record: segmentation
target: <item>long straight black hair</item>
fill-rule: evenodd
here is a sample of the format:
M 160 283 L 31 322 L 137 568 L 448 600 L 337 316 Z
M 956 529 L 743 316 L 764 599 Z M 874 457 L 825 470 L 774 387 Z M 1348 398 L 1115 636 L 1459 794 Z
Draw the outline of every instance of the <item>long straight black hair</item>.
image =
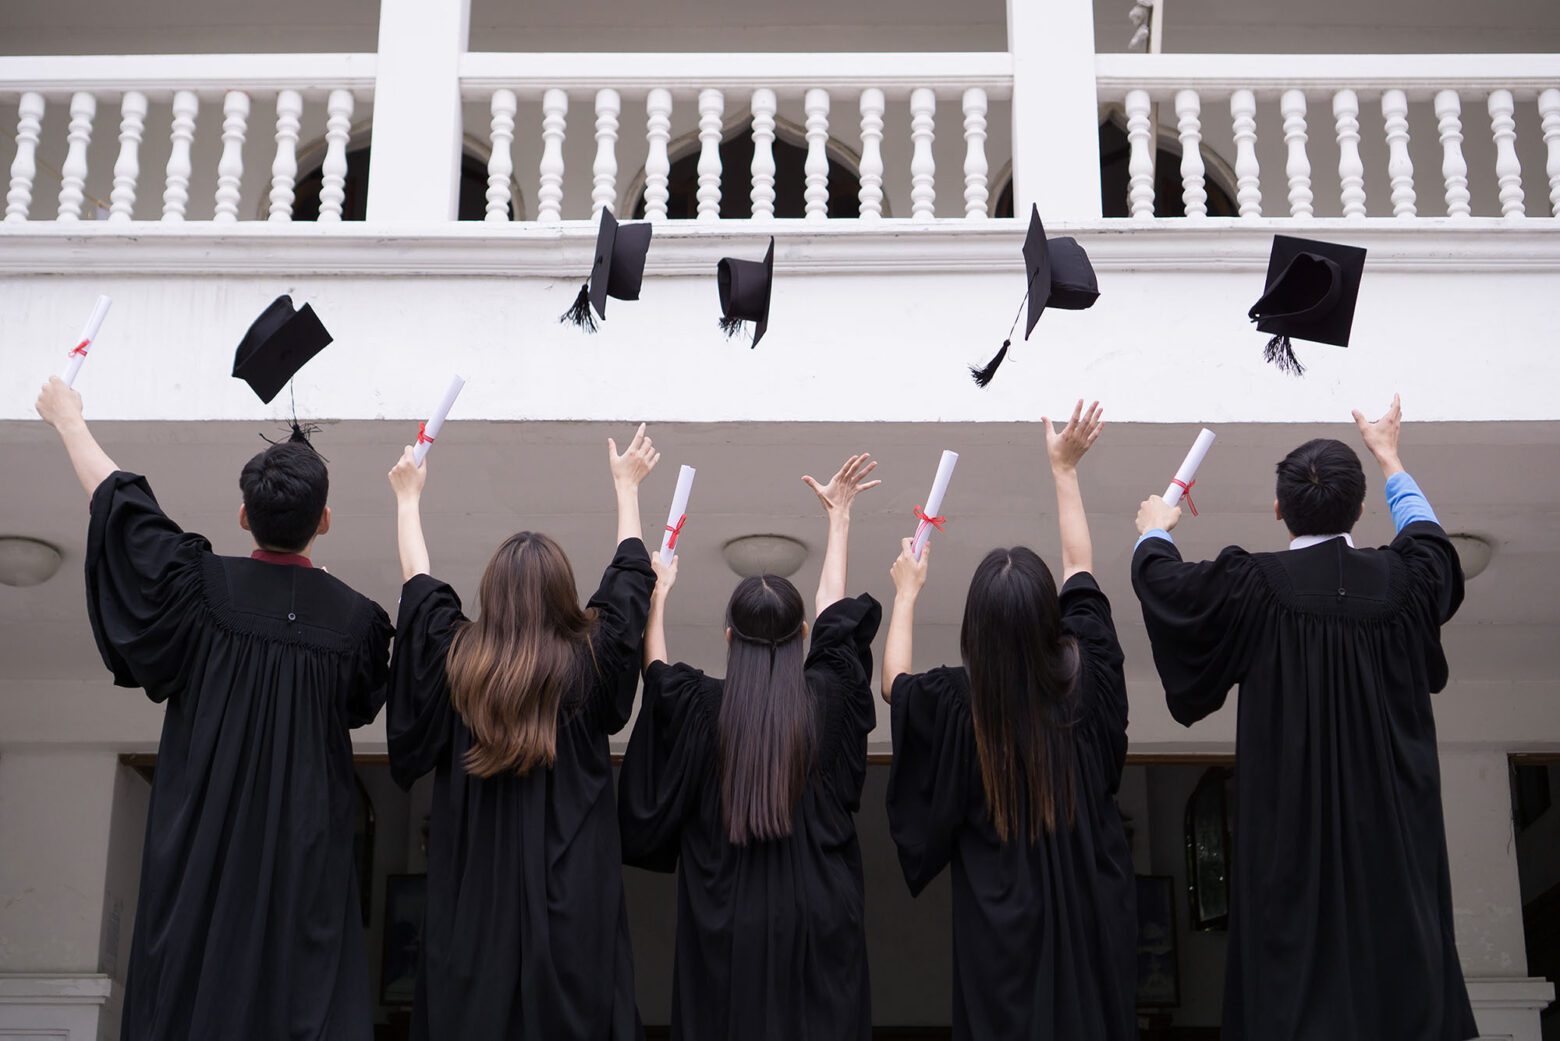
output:
M 804 605 L 793 583 L 771 574 L 743 579 L 728 603 L 727 624 L 730 630 L 727 667 L 718 722 L 721 796 L 724 821 L 730 841 L 738 845 L 784 837 L 791 833 L 793 812 L 807 781 L 814 753 L 813 707 L 803 670 Z
M 1062 632 L 1059 597 L 1053 576 L 1041 558 L 1027 547 L 992 550 L 976 569 L 968 591 L 961 633 L 961 654 L 969 675 L 972 717 L 982 781 L 994 830 L 1004 842 L 1023 831 L 1034 844 L 1043 832 L 1054 832 L 1060 819 L 1070 828 L 1075 818 L 1075 758 L 1071 728 L 1075 715 L 1074 698 L 1079 662 L 1076 641 Z

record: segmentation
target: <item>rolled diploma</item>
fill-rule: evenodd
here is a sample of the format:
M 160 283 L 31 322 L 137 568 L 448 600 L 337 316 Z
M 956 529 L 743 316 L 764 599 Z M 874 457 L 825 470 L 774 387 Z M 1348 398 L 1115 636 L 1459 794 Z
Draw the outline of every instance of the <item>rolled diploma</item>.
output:
M 1163 497 L 1167 505 L 1176 506 L 1184 494 L 1183 485 L 1190 486 L 1193 482 L 1197 472 L 1217 436 L 1213 431 L 1203 428 L 1182 463 L 1176 474 L 1175 479 L 1168 487 Z
M 923 511 L 927 517 L 936 517 L 940 514 L 942 502 L 959 457 L 956 452 L 944 450 L 941 457 L 931 490 L 928 495 Z M 933 529 L 931 524 L 923 521 L 918 524 L 912 547 L 914 556 L 918 561 Z
M 697 469 L 683 464 L 680 469 L 677 483 L 663 536 L 660 552 L 660 558 L 664 564 L 675 554 L 675 548 L 671 543 L 685 515 Z
M 414 447 L 414 461 L 420 466 L 431 448 L 433 440 L 437 437 L 447 416 L 461 391 L 466 380 L 457 373 L 452 378 L 438 407 L 423 429 L 426 440 L 420 438 Z
M 86 356 L 86 352 L 97 337 L 112 302 L 108 295 L 100 295 L 78 341 L 78 349 L 74 348 L 69 356 L 66 368 L 62 378 L 67 385 L 73 385 Z

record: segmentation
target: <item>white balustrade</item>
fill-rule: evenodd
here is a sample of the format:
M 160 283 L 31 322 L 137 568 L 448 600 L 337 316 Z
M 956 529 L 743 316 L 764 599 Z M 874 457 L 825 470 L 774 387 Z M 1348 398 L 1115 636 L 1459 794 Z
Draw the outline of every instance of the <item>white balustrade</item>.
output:
M 1280 110 L 1283 117 L 1283 130 L 1287 153 L 1285 172 L 1288 185 L 1288 198 L 1291 216 L 1297 218 L 1309 218 L 1313 216 L 1313 193 L 1311 187 L 1311 165 L 1306 151 L 1307 135 L 1306 111 L 1307 105 L 1304 93 L 1296 88 L 1284 91 L 1280 101 Z
M 934 135 L 936 97 L 931 88 L 919 87 L 912 92 L 910 101 L 913 150 L 911 164 L 911 185 L 912 219 L 919 221 L 932 221 L 935 217 L 935 164 L 932 150 Z
M 1129 147 L 1129 178 L 1128 199 L 1130 216 L 1150 220 L 1154 215 L 1153 151 L 1150 145 L 1150 99 L 1146 90 L 1130 90 L 1125 97 L 1125 106 Z
M 1502 215 L 1509 218 L 1519 218 L 1525 216 L 1525 210 L 1520 165 L 1515 148 L 1514 100 L 1511 91 L 1502 89 L 1489 92 L 1488 108 L 1497 156 L 1495 167 Z
M 1541 120 L 1541 130 L 1546 147 L 1546 171 L 1552 215 L 1560 219 L 1560 89 L 1550 88 L 1540 94 L 1538 104 Z
M 1184 210 L 1187 217 L 1198 218 L 1207 216 L 1207 193 L 1205 187 L 1205 168 L 1201 153 L 1200 98 L 1195 90 L 1181 90 L 1176 94 L 1175 103 L 1179 137 L 1182 149 L 1181 172 Z
M 1346 218 L 1364 218 L 1366 214 L 1366 194 L 1364 188 L 1364 166 L 1358 149 L 1360 134 L 1358 95 L 1351 89 L 1341 89 L 1334 94 L 1333 105 L 1335 128 L 1339 149 L 1339 164 L 1340 196 L 1343 214 Z
M 860 98 L 861 133 L 862 147 L 860 167 L 860 187 L 858 195 L 861 219 L 876 220 L 882 216 L 884 194 L 882 189 L 884 170 L 881 147 L 884 123 L 885 97 L 882 89 L 868 88 L 862 91 Z
M 20 222 L 27 220 L 32 199 L 32 190 L 36 174 L 36 152 L 46 102 L 41 94 L 28 91 L 20 97 L 15 157 L 11 166 L 5 221 Z
M 615 152 L 621 108 L 621 98 L 617 90 L 604 88 L 597 92 L 595 102 L 596 117 L 595 132 L 597 149 L 593 165 L 592 216 L 598 216 L 603 209 L 615 210 L 617 163 Z
M 518 102 L 513 91 L 501 87 L 493 93 L 490 103 L 490 153 L 487 168 L 487 183 L 484 219 L 489 222 L 506 222 L 510 220 L 512 199 L 511 183 L 514 169 L 512 147 Z
M 236 222 L 240 199 L 243 169 L 242 150 L 246 134 L 250 103 L 248 95 L 241 91 L 228 91 L 224 98 L 224 119 L 222 131 L 223 150 L 218 165 L 218 179 L 213 220 L 216 224 Z
M 298 168 L 297 151 L 303 105 L 302 95 L 297 90 L 285 89 L 279 92 L 276 101 L 276 152 L 273 160 L 268 219 L 273 222 L 289 222 L 292 217 Z
M 1434 101 L 1434 109 L 1438 122 L 1438 132 L 1443 154 L 1442 171 L 1448 217 L 1465 218 L 1471 216 L 1470 195 L 1468 187 L 1468 168 L 1462 152 L 1462 135 L 1460 97 L 1457 91 L 1448 89 L 1437 92 Z
M 1409 218 L 1416 216 L 1416 194 L 1413 182 L 1413 167 L 1409 152 L 1409 136 L 1406 94 L 1401 90 L 1394 89 L 1383 92 L 1381 102 L 1384 121 L 1385 138 L 1389 149 L 1388 171 L 1394 217 Z
M 804 193 L 804 211 L 808 220 L 824 220 L 827 216 L 828 194 L 828 160 L 826 151 L 828 136 L 829 95 L 825 90 L 814 88 L 808 90 L 804 97 L 805 129 L 807 149 L 804 165 L 805 186 Z
M 1230 103 L 1233 134 L 1236 151 L 1234 170 L 1236 177 L 1236 201 L 1240 217 L 1261 217 L 1260 167 L 1256 154 L 1256 103 L 1253 91 L 1239 88 L 1232 93 Z
M 88 173 L 87 156 L 96 104 L 95 98 L 90 92 L 78 91 L 72 95 L 69 108 L 70 118 L 68 129 L 68 151 L 61 168 L 61 184 L 57 220 L 61 222 L 79 221 L 84 194 L 85 179 Z
M 344 188 L 347 169 L 346 151 L 350 136 L 351 120 L 355 105 L 354 95 L 349 91 L 337 89 L 331 92 L 327 101 L 326 154 L 322 165 L 319 222 L 332 223 L 341 221 L 345 195 Z
M 565 91 L 553 87 L 542 96 L 543 122 L 542 126 L 543 150 L 539 165 L 538 218 L 539 223 L 555 223 L 560 222 L 565 168 L 562 148 L 565 136 L 568 97 Z
M 139 148 L 142 140 L 148 107 L 146 95 L 140 91 L 130 90 L 125 92 L 121 100 L 120 149 L 114 168 L 113 185 L 110 197 L 109 222 L 120 223 L 132 221 L 139 173 Z
M 966 219 L 986 219 L 989 199 L 988 178 L 989 166 L 986 154 L 988 97 L 984 88 L 972 87 L 965 91 L 962 98 L 966 152 L 964 165 L 965 187 L 964 194 Z
M 720 212 L 722 163 L 719 155 L 724 107 L 724 93 L 717 89 L 704 89 L 698 94 L 700 152 L 697 167 L 697 219 L 708 221 L 719 220 Z
M 646 103 L 648 153 L 645 168 L 645 184 L 644 188 L 645 218 L 651 221 L 666 220 L 669 195 L 668 183 L 670 168 L 668 150 L 673 102 L 672 94 L 664 88 L 654 88 L 648 92 Z
M 191 144 L 195 133 L 198 99 L 194 91 L 180 90 L 173 97 L 170 135 L 171 149 L 166 169 L 163 214 L 163 222 L 179 222 L 184 221 L 188 202 L 191 172 Z
M 777 97 L 769 88 L 760 88 L 754 91 L 751 102 L 752 132 L 754 151 L 750 169 L 751 183 L 750 196 L 752 217 L 756 219 L 773 218 L 775 208 L 775 182 L 776 168 L 773 151 L 775 136 Z

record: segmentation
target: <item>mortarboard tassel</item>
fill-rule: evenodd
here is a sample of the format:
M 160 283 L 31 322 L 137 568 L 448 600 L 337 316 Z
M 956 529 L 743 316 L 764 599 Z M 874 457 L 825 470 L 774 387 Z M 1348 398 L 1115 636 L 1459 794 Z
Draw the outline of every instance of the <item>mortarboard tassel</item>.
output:
M 1294 353 L 1289 335 L 1275 335 L 1268 341 L 1264 353 L 1265 361 L 1275 365 L 1282 371 L 1298 376 L 1303 376 L 1305 368 Z
M 719 326 L 722 332 L 728 339 L 733 338 L 740 334 L 743 328 L 743 320 L 729 317 L 723 317 L 719 319 Z
M 970 367 L 971 376 L 978 387 L 984 388 L 990 383 L 996 372 L 1006 357 L 1011 341 L 1005 339 L 1000 349 L 987 365 L 982 368 Z
M 560 316 L 559 323 L 571 323 L 589 333 L 596 333 L 597 325 L 590 304 L 589 285 L 587 281 L 582 287 L 570 308 Z

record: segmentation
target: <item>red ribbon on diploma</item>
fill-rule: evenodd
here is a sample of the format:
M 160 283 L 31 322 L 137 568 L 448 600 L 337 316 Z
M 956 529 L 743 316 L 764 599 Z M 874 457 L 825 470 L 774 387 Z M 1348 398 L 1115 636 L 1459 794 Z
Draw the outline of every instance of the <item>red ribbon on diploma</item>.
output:
M 668 541 L 667 546 L 668 550 L 675 550 L 676 545 L 682 529 L 686 521 L 687 517 L 685 512 L 679 519 L 675 527 L 669 525 L 665 527 L 666 531 L 671 533 L 671 537 Z
M 928 516 L 923 510 L 923 506 L 917 505 L 914 509 L 914 514 L 922 524 L 928 524 L 940 531 L 944 530 L 946 519 L 945 515 L 939 515 L 935 517 Z
M 88 348 L 91 342 L 89 339 L 84 339 L 79 343 L 69 352 L 68 357 L 73 357 L 79 355 L 83 357 L 87 356 L 88 352 Z
M 431 445 L 435 442 L 435 438 L 431 437 L 426 434 L 426 420 L 420 424 L 418 433 L 416 439 L 416 444 L 427 444 Z
M 1193 517 L 1198 517 L 1198 511 L 1191 497 L 1191 489 L 1196 483 L 1195 479 L 1188 483 L 1177 479 L 1172 479 L 1171 484 L 1180 487 L 1183 492 L 1183 497 Z

